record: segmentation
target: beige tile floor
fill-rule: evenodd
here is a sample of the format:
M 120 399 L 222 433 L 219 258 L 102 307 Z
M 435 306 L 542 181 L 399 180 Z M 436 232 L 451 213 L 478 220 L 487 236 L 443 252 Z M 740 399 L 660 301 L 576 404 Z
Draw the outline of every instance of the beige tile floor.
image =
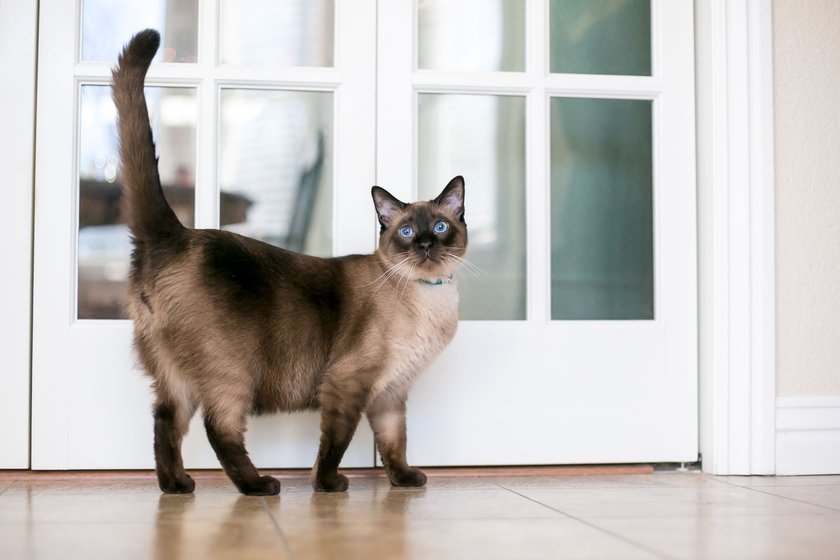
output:
M 213 559 L 217 558 L 328 559 L 634 559 L 656 558 L 691 559 L 840 559 L 840 477 L 715 477 L 693 473 L 569 476 L 435 476 L 433 470 L 426 489 L 392 489 L 384 478 L 368 474 L 351 478 L 351 490 L 340 494 L 314 494 L 304 476 L 281 477 L 283 488 L 279 497 L 241 497 L 226 479 L 215 473 L 197 475 L 197 493 L 186 496 L 161 495 L 151 474 L 54 476 L 0 474 L 0 559 Z

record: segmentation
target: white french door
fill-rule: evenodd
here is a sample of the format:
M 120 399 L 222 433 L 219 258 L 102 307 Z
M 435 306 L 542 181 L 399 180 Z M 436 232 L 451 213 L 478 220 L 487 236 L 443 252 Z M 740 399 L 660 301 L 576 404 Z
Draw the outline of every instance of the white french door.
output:
M 377 183 L 404 200 L 434 197 L 454 174 L 466 176 L 471 267 L 458 278 L 462 294 L 461 325 L 453 343 L 418 382 L 409 399 L 409 460 L 418 465 L 476 465 L 691 461 L 697 458 L 697 394 L 694 134 L 692 2 L 685 0 L 458 0 L 252 2 L 172 0 L 114 8 L 106 0 L 41 1 L 37 143 L 32 463 L 34 468 L 151 468 L 151 394 L 130 353 L 131 324 L 122 318 L 128 243 L 118 211 L 116 146 L 108 87 L 109 70 L 121 45 L 137 30 L 151 25 L 164 33 L 159 62 L 150 68 L 147 93 L 166 194 L 182 220 L 197 227 L 222 227 L 313 254 L 336 255 L 374 250 L 376 228 L 368 188 Z M 248 446 L 260 467 L 311 467 L 318 443 L 317 414 L 260 418 L 249 425 Z M 195 422 L 184 447 L 187 468 L 218 466 L 199 422 Z M 370 429 L 363 422 L 342 466 L 372 466 L 375 454 Z
M 222 227 L 319 255 L 373 251 L 375 238 L 369 190 L 374 178 L 375 108 L 371 90 L 375 80 L 375 4 L 374 0 L 261 2 L 175 0 L 138 2 L 42 0 L 40 14 L 36 230 L 33 386 L 32 467 L 37 469 L 153 467 L 151 399 L 148 380 L 138 370 L 130 347 L 132 324 L 122 317 L 129 249 L 126 229 L 118 214 L 117 147 L 109 85 L 110 70 L 122 45 L 137 31 L 152 26 L 162 31 L 162 47 L 147 76 L 147 96 L 160 158 L 161 179 L 171 204 L 183 222 L 198 227 Z M 317 452 L 319 418 L 315 413 L 256 419 L 249 424 L 248 445 L 257 466 L 299 467 L 311 464 Z M 184 445 L 185 465 L 194 468 L 219 467 L 197 416 Z M 362 425 L 345 458 L 345 466 L 372 466 L 373 434 Z
M 591 463 L 696 461 L 697 457 L 697 395 L 695 205 L 692 1 L 622 0 L 464 1 L 379 2 L 377 179 L 406 198 L 428 198 L 452 174 L 466 177 L 466 219 L 471 235 L 469 256 L 482 271 L 463 273 L 461 323 L 454 343 L 418 382 L 409 400 L 409 461 L 418 465 Z

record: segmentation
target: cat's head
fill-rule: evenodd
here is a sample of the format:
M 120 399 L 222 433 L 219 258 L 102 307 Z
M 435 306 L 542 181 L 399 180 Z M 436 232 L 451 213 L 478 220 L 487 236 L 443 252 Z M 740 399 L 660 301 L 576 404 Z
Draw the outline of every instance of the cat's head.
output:
M 381 226 L 378 251 L 387 266 L 400 276 L 416 280 L 436 280 L 450 278 L 458 267 L 466 252 L 468 235 L 464 215 L 464 178 L 459 175 L 450 181 L 438 197 L 430 201 L 423 201 L 409 204 L 401 202 L 385 190 L 375 186 L 371 190 L 379 222 Z

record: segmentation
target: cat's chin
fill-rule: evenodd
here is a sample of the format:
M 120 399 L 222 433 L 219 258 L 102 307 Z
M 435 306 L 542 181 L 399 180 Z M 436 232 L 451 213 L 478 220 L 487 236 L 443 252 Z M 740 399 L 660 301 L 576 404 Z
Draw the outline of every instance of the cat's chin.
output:
M 428 273 L 436 273 L 442 275 L 451 276 L 460 268 L 460 264 L 465 256 L 463 252 L 442 251 L 434 253 L 428 257 L 419 257 L 416 269 Z
M 454 276 L 455 268 L 448 264 L 439 260 L 429 259 L 421 260 L 411 271 L 411 280 L 424 280 L 440 278 L 448 278 Z

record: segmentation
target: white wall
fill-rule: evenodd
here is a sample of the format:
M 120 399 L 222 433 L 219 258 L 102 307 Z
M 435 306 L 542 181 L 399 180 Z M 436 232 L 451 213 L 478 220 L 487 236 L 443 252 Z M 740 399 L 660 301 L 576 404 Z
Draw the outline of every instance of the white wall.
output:
M 840 3 L 836 0 L 775 0 L 773 4 L 774 62 L 776 210 L 777 357 L 776 474 L 840 474 Z
M 840 0 L 775 0 L 773 10 L 774 50 L 775 146 L 777 249 L 777 391 L 779 397 L 840 396 Z

